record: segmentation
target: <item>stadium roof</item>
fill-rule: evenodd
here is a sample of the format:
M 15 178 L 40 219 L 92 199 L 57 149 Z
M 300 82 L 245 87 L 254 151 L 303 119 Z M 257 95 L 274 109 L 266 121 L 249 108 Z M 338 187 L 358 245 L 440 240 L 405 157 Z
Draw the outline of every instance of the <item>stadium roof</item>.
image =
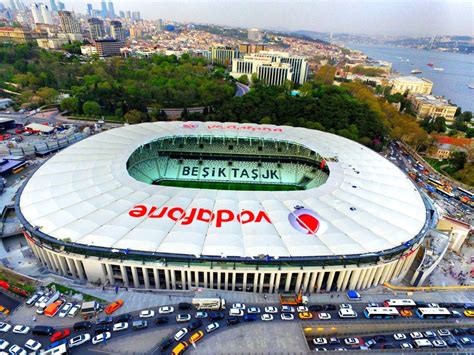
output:
M 201 256 L 256 257 L 267 255 L 274 257 L 299 257 L 344 255 L 373 253 L 401 246 L 416 236 L 424 226 L 426 216 L 424 204 L 420 195 L 406 175 L 390 162 L 375 152 L 350 140 L 324 132 L 292 127 L 210 122 L 165 122 L 126 126 L 104 132 L 77 143 L 54 156 L 36 171 L 24 187 L 19 202 L 22 216 L 35 228 L 51 237 L 85 245 L 118 249 Z M 150 185 L 136 180 L 128 174 L 126 163 L 132 152 L 142 145 L 158 138 L 172 135 L 207 135 L 234 137 L 258 137 L 291 141 L 305 145 L 327 159 L 330 175 L 325 184 L 313 189 L 298 191 L 241 191 L 207 190 Z

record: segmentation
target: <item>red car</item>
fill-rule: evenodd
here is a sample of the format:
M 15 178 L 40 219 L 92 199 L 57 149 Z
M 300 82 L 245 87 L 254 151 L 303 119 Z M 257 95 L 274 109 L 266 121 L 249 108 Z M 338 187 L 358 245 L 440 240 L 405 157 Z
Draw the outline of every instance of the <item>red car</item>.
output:
M 70 334 L 70 330 L 66 328 L 60 331 L 55 332 L 51 337 L 50 339 L 51 343 L 52 343 L 65 338 L 69 336 Z

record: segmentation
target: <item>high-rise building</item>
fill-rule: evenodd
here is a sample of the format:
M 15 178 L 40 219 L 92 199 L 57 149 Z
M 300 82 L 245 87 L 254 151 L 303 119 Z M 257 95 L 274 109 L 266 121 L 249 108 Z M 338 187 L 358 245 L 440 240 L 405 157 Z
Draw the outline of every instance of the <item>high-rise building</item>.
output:
M 113 19 L 114 17 L 115 19 L 115 14 L 113 2 L 111 1 L 109 1 L 108 4 L 108 12 L 109 18 Z
M 259 42 L 262 41 L 263 37 L 263 33 L 258 29 L 249 29 L 248 32 L 248 39 L 251 41 Z
M 102 57 L 115 56 L 120 55 L 120 50 L 123 46 L 123 42 L 113 39 L 101 39 L 95 41 L 96 50 L 99 56 Z
M 69 11 L 60 11 L 59 10 L 58 15 L 60 21 L 61 29 L 66 33 L 72 33 L 74 34 L 81 33 L 81 29 L 79 24 L 77 20 L 75 18 L 73 13 Z
M 89 29 L 91 37 L 94 40 L 102 38 L 105 36 L 105 33 L 103 21 L 97 18 L 92 18 L 88 20 Z
M 10 9 L 13 11 L 19 10 L 18 9 L 16 5 L 14 0 L 10 0 Z
M 104 0 L 102 0 L 101 5 L 101 16 L 103 19 L 107 18 L 107 8 L 106 1 Z
M 139 21 L 141 18 L 140 12 L 138 11 L 133 11 L 132 14 L 132 20 L 137 21 Z
M 123 41 L 125 38 L 123 29 L 122 24 L 120 21 L 111 21 L 110 25 L 111 33 L 111 37 L 114 39 L 121 41 Z
M 125 18 L 127 19 L 131 19 L 131 12 L 127 10 L 125 14 Z
M 155 23 L 157 31 L 163 31 L 164 26 L 163 25 L 163 19 L 159 19 L 155 21 Z
M 225 65 L 233 64 L 232 63 L 233 60 L 239 58 L 239 53 L 238 49 L 230 47 L 218 46 L 216 47 L 212 47 L 211 50 L 211 60 L 213 63 L 217 63 Z
M 138 39 L 143 37 L 143 32 L 141 27 L 135 26 L 131 26 L 130 29 L 130 38 Z
M 65 9 L 65 4 L 62 2 L 58 2 L 58 7 L 59 11 L 64 11 Z
M 125 12 L 123 11 L 119 11 L 119 17 L 121 18 L 125 18 Z
M 31 10 L 33 18 L 33 22 L 36 24 L 37 23 L 44 23 L 44 20 L 41 11 L 40 4 L 36 3 L 32 3 L 31 6 Z
M 93 15 L 93 8 L 92 4 L 87 4 L 87 13 L 89 17 L 92 17 Z
M 53 21 L 50 10 L 48 6 L 44 4 L 40 4 L 40 8 L 43 19 L 43 23 L 51 25 L 53 24 Z
M 56 4 L 55 0 L 50 0 L 50 7 L 51 11 L 57 12 L 58 10 L 58 8 Z

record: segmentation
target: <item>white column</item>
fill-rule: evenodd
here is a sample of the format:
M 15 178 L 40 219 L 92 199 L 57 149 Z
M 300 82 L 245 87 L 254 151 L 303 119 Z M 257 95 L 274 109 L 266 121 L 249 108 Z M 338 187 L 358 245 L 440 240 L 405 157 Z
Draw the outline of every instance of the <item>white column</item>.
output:
M 259 278 L 260 274 L 256 272 L 255 272 L 254 276 L 253 291 L 254 292 L 258 292 L 257 290 Z
M 246 292 L 247 284 L 247 271 L 244 271 L 243 276 L 243 292 Z
M 221 279 L 222 275 L 221 274 L 223 273 L 219 272 L 218 271 L 217 289 L 221 289 Z
M 289 290 L 290 285 L 292 276 L 292 274 L 293 273 L 289 272 L 287 273 L 287 277 L 285 285 L 285 292 L 288 292 Z
M 363 288 L 367 288 L 372 283 L 373 279 L 376 269 L 376 267 L 371 267 L 367 273 L 363 284 L 362 287 Z
M 128 276 L 126 271 L 126 267 L 124 265 L 120 265 L 121 273 L 123 281 L 123 283 L 125 287 L 129 287 L 129 283 Z
M 348 269 L 347 268 L 343 283 L 341 289 L 344 290 L 346 289 L 349 282 L 350 276 L 351 276 L 352 270 Z
M 133 281 L 135 289 L 140 287 L 140 285 L 138 277 L 137 267 L 135 266 L 131 266 L 132 274 Z
M 229 280 L 229 273 L 227 272 L 225 272 L 225 290 L 228 290 Z
M 356 286 L 356 289 L 360 289 L 365 279 L 365 276 L 368 270 L 369 269 L 365 268 L 361 270 Z
M 190 289 L 190 291 L 193 287 L 192 280 L 192 271 L 188 269 L 186 272 L 187 273 L 187 277 L 188 289 Z
M 382 285 L 385 282 L 388 276 L 389 272 L 391 268 L 391 265 L 386 263 L 383 269 L 382 276 L 380 282 Z
M 346 273 L 346 269 L 345 271 L 344 269 L 340 271 L 339 274 L 336 285 L 337 285 L 337 291 L 340 291 L 342 287 L 343 282 L 345 278 Z
M 150 289 L 150 282 L 147 268 L 146 267 L 142 267 L 142 271 L 143 275 L 144 283 L 146 289 Z
M 237 274 L 235 270 L 231 273 L 232 281 L 232 291 L 235 291 L 236 287 L 236 282 Z
M 79 277 L 81 280 L 85 280 L 86 278 L 84 274 L 83 267 L 82 269 L 81 261 L 74 259 L 74 261 L 76 266 L 77 272 L 78 270 Z
M 210 271 L 210 284 L 209 288 L 213 289 L 215 288 L 214 283 L 214 273 L 212 269 Z
M 295 286 L 295 292 L 298 292 L 300 289 L 303 277 L 303 272 L 301 271 L 299 272 L 298 273 L 298 274 Z
M 259 291 L 257 292 L 262 293 L 263 293 L 264 284 L 265 274 L 266 273 L 261 273 L 260 276 Z
M 175 271 L 174 269 L 170 269 L 171 288 L 174 290 L 176 289 L 176 282 Z
M 275 276 L 275 272 L 272 272 L 270 275 L 270 282 L 269 289 L 269 293 L 273 293 L 274 288 Z
M 281 278 L 281 271 L 277 271 L 276 274 L 274 285 L 274 293 L 278 293 L 279 291 L 280 282 Z
M 113 270 L 111 265 L 107 263 L 108 264 L 105 264 L 107 272 L 109 283 L 110 281 L 110 285 L 114 285 L 115 283 L 113 275 Z
M 322 271 L 318 273 L 317 288 L 316 292 L 319 293 L 321 290 L 322 283 L 324 278 L 325 272 L 323 269 Z
M 158 270 L 159 269 L 153 268 L 153 272 L 155 283 L 155 287 L 156 289 L 160 289 L 160 280 Z
M 315 291 L 316 284 L 318 273 L 315 271 L 311 273 L 311 276 L 308 288 L 308 290 L 311 294 L 312 293 Z
M 372 286 L 375 286 L 379 284 L 381 276 L 382 276 L 383 270 L 383 265 L 379 266 L 377 266 L 377 270 L 375 274 L 374 279 Z
M 208 288 L 208 275 L 207 271 L 204 271 L 204 288 Z
M 186 290 L 187 288 L 187 284 L 186 277 L 187 273 L 186 270 L 181 270 L 181 280 L 182 290 Z
M 326 291 L 330 292 L 331 290 L 331 289 L 333 282 L 335 274 L 335 271 L 330 271 L 329 274 L 327 284 Z

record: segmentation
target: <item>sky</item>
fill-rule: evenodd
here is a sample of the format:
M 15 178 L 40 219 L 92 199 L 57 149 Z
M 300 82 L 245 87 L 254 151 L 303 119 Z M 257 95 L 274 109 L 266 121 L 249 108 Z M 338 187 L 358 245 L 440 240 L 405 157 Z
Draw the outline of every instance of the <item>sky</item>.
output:
M 456 34 L 474 36 L 474 0 L 311 0 L 300 1 L 278 0 L 182 0 L 178 1 L 166 0 L 114 0 L 115 11 L 122 10 L 140 11 L 143 19 L 160 19 L 184 22 L 214 23 L 212 24 L 268 29 L 291 30 L 309 30 L 321 32 L 339 32 L 396 35 L 449 35 Z M 85 12 L 86 3 L 91 2 L 96 9 L 100 8 L 100 0 L 63 0 L 68 10 L 72 8 L 77 12 Z

